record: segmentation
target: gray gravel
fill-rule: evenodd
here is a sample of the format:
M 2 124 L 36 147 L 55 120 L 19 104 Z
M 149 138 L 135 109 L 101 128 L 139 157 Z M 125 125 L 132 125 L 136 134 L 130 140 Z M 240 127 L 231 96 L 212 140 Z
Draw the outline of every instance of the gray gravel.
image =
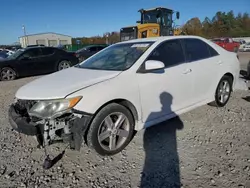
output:
M 19 87 L 34 79 L 34 78 L 25 78 L 14 81 L 6 82 L 0 82 L 0 181 L 0 187 L 82 187 L 91 187 L 95 188 L 104 187 L 116 187 L 120 188 L 133 187 L 163 187 L 206 188 L 210 187 L 229 188 L 245 188 L 250 187 L 250 103 L 242 98 L 250 95 L 250 91 L 238 91 L 234 93 L 228 105 L 224 108 L 216 108 L 206 105 L 192 111 L 172 120 L 138 133 L 126 149 L 122 152 L 112 157 L 101 157 L 89 151 L 87 147 L 83 146 L 80 152 L 70 150 L 66 150 L 64 157 L 52 168 L 45 171 L 42 167 L 44 156 L 43 150 L 36 147 L 36 141 L 31 137 L 27 137 L 11 131 L 10 127 L 7 120 L 7 112 L 9 104 L 13 101 L 14 94 Z M 49 152 L 55 156 L 63 150 L 65 145 L 57 144 L 48 148 Z

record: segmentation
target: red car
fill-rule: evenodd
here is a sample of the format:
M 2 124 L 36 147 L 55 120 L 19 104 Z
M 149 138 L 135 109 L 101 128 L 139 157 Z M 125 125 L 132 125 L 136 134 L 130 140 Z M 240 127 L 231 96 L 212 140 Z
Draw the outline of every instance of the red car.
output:
M 240 46 L 240 43 L 238 42 L 233 41 L 233 39 L 231 38 L 216 38 L 218 39 L 214 39 L 210 40 L 212 41 L 218 45 L 229 51 L 233 52 L 237 52 Z

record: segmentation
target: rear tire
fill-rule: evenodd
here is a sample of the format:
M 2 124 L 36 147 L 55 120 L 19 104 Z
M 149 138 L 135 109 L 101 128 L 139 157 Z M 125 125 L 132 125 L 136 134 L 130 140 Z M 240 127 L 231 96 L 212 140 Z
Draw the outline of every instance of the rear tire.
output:
M 5 67 L 1 69 L 0 74 L 0 81 L 8 81 L 15 80 L 17 76 L 17 74 L 15 70 L 9 67 Z
M 57 71 L 63 70 L 64 69 L 72 67 L 71 66 L 71 62 L 67 60 L 63 60 L 59 62 L 57 67 Z
M 128 145 L 132 138 L 134 134 L 134 119 L 132 115 L 129 110 L 125 107 L 119 104 L 115 103 L 111 103 L 101 109 L 96 115 L 93 120 L 87 133 L 87 144 L 90 149 L 92 149 L 99 154 L 103 156 L 108 155 L 114 155 L 118 153 L 124 149 Z M 120 126 L 119 123 L 117 123 L 120 122 Z
M 220 107 L 224 107 L 228 102 L 230 98 L 232 90 L 233 81 L 232 77 L 225 75 L 221 78 L 221 79 L 216 89 L 215 94 L 215 100 L 211 103 L 210 104 L 211 106 Z

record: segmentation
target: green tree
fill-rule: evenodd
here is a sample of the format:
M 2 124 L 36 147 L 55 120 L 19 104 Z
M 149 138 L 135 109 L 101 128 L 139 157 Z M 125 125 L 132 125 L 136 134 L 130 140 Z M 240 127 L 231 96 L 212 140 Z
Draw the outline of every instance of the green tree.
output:
M 214 18 L 210 19 L 207 17 L 201 22 L 201 26 L 199 23 L 199 18 L 196 17 L 191 19 L 183 26 L 182 30 L 186 31 L 187 34 L 197 35 L 209 38 L 220 37 L 243 37 L 250 36 L 250 17 L 248 13 L 238 13 L 236 17 L 234 13 L 231 9 L 231 11 L 227 12 L 218 11 L 213 17 Z

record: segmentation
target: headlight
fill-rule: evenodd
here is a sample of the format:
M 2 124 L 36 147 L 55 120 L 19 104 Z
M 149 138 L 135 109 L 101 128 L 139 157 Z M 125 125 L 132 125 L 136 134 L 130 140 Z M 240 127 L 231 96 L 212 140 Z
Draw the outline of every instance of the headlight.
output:
M 37 102 L 36 104 L 32 106 L 32 107 L 28 112 L 30 116 L 33 116 L 44 119 L 48 119 L 55 118 L 70 110 L 80 101 L 82 97 L 80 96 L 78 97 L 77 97 L 66 99 L 47 100 Z

